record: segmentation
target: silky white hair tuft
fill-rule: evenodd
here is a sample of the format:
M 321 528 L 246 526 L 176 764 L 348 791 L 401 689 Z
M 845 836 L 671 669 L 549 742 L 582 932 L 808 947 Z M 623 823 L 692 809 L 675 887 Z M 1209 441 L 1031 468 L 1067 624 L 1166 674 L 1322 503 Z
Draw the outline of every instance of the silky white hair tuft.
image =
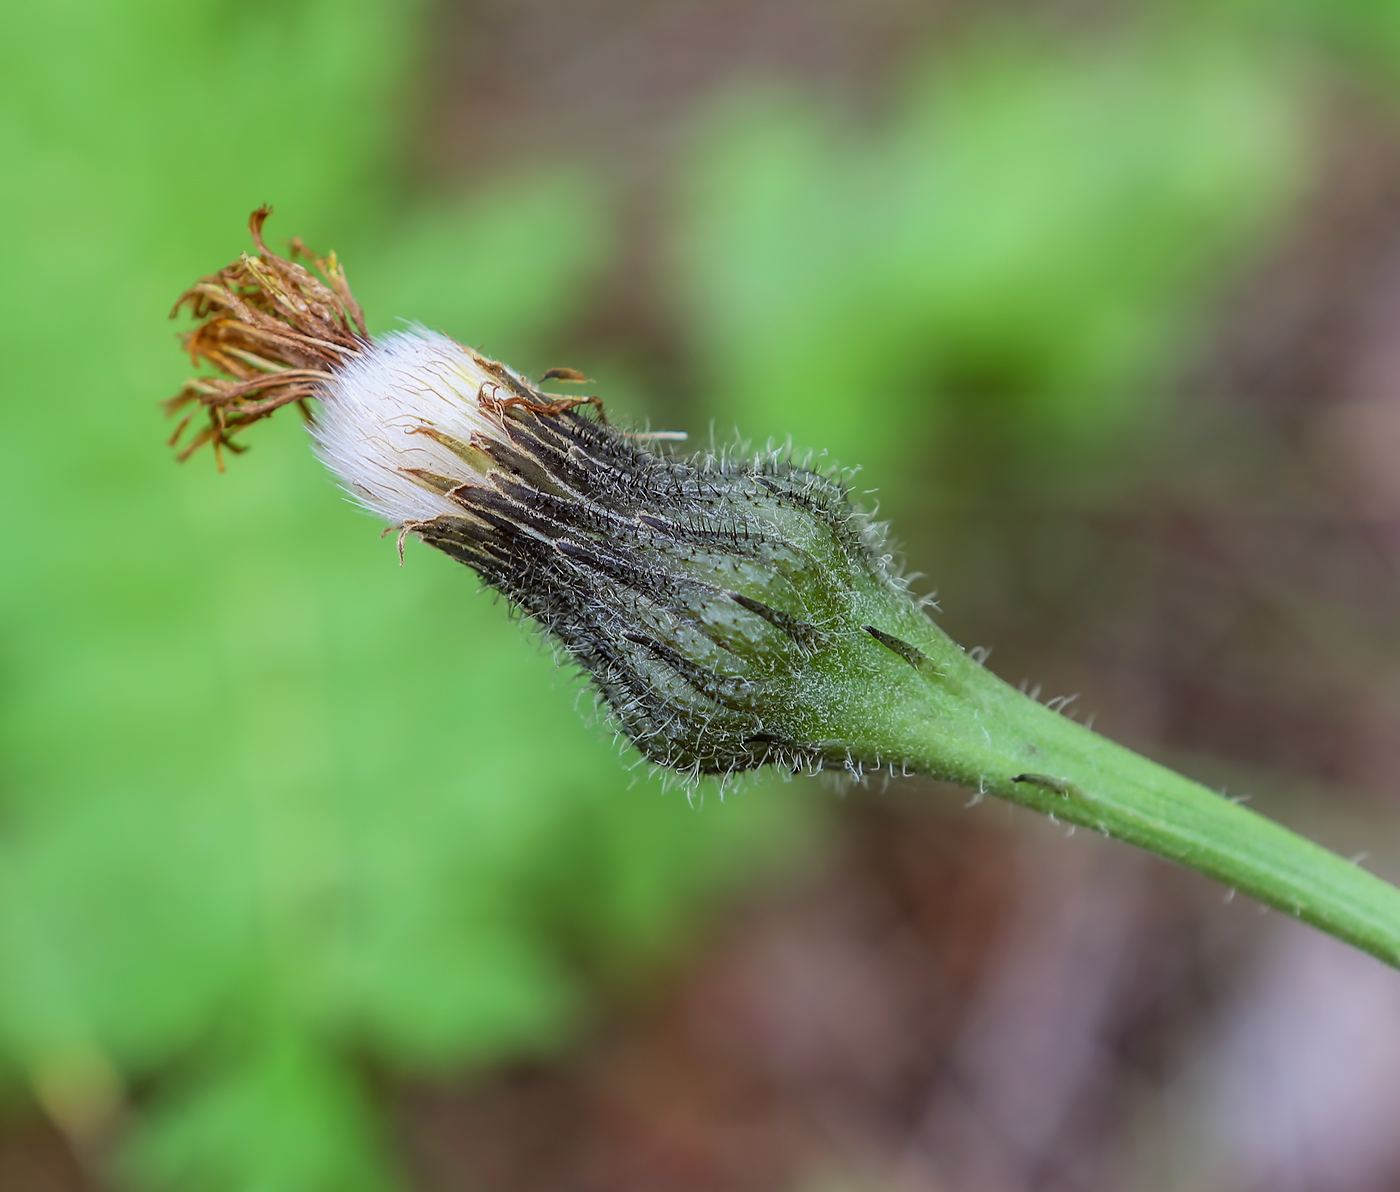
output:
M 350 494 L 367 509 L 395 525 L 463 512 L 446 496 L 421 484 L 408 470 L 416 469 L 466 482 L 485 477 L 425 428 L 467 445 L 475 433 L 500 438 L 499 425 L 481 408 L 480 395 L 492 393 L 499 383 L 484 369 L 484 360 L 473 351 L 440 333 L 416 327 L 382 336 L 346 362 L 326 384 L 320 410 L 311 427 L 317 454 Z

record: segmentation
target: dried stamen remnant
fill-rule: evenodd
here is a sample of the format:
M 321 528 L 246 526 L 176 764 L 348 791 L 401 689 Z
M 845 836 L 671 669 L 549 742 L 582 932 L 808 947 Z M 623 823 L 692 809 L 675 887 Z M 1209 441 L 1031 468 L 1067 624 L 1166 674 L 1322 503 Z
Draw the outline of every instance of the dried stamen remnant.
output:
M 307 414 L 306 398 L 319 397 L 335 369 L 370 346 L 363 316 L 334 254 L 324 258 L 310 252 L 298 238 L 291 242 L 291 256 L 305 258 L 322 276 L 267 249 L 261 231 L 271 209 L 265 206 L 252 213 L 249 226 L 257 251 L 200 280 L 180 297 L 170 314 L 175 317 L 185 305 L 200 325 L 181 337 L 196 367 L 205 361 L 227 376 L 193 378 L 165 405 L 170 414 L 191 406 L 169 441 L 174 447 L 200 409 L 209 419 L 178 451 L 182 460 L 208 442 L 218 454 L 225 447 L 242 450 L 232 437 L 246 426 L 295 401 Z

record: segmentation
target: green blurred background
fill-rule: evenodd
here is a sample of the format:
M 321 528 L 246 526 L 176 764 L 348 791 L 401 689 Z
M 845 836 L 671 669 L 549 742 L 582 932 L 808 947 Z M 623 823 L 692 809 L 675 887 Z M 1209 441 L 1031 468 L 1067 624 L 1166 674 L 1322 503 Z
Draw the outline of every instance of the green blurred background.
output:
M 615 414 L 711 441 L 786 439 L 861 469 L 960 641 L 997 645 L 993 668 L 1083 693 L 1101 728 L 1212 778 L 1280 792 L 1264 809 L 1388 861 L 1395 837 L 1397 485 L 1386 464 L 1400 440 L 1400 362 L 1384 353 L 1400 322 L 1400 8 L 1388 3 L 1085 5 L 481 2 L 0 2 L 0 205 L 4 228 L 0 735 L 0 1080 L 3 1187 L 296 1192 L 424 1187 L 801 1188 L 1392 1187 L 1400 1162 L 1383 1129 L 1338 1145 L 1360 1173 L 1282 1185 L 1268 1139 L 1297 1136 L 1295 1117 L 1205 1127 L 1178 1106 L 1182 1088 L 1249 1089 L 1250 1062 L 1199 1076 L 1209 1040 L 1240 1037 L 1229 993 L 1276 964 L 1266 928 L 1196 884 L 911 782 L 874 792 L 761 780 L 729 793 L 668 791 L 585 717 L 576 681 L 461 568 L 410 545 L 406 567 L 312 460 L 296 420 L 259 428 L 247 458 L 173 466 L 158 405 L 187 375 L 166 312 L 183 287 L 245 249 L 247 212 L 270 201 L 269 237 L 338 251 L 376 332 L 420 319 L 534 375 L 559 364 L 585 370 Z M 1109 977 L 1064 1003 L 1106 1006 L 1099 1075 L 1046 1101 L 1097 1106 L 1082 1138 L 1064 1120 L 1027 1143 L 948 1124 L 1025 1118 L 948 1090 L 979 1086 L 998 994 L 1033 979 L 996 977 L 1043 932 L 1023 911 L 1059 891 L 1069 906 L 1123 906 Z M 885 934 L 946 984 L 896 1013 L 840 981 L 883 964 L 782 929 L 784 905 L 845 924 L 909 840 L 927 840 L 913 866 L 966 877 L 902 897 L 906 926 Z M 758 1039 L 842 1037 L 852 1022 L 941 1021 L 934 1037 L 857 1035 L 847 1068 L 899 1056 L 881 1078 L 794 1061 L 796 1075 L 735 1078 L 745 1051 L 676 1025 L 627 1034 L 678 989 L 703 988 L 715 954 L 778 998 L 726 992 L 678 1014 L 749 1022 Z M 502 1109 L 492 1082 L 526 1070 L 570 1081 L 583 1107 L 605 1101 L 618 1048 L 677 1075 L 630 1079 L 633 1101 L 686 1105 L 697 1080 L 738 1082 L 718 1117 L 560 1135 L 560 1107 Z M 788 979 L 732 959 L 733 922 L 778 923 L 752 949 L 806 957 Z M 547 1175 L 509 1159 L 511 1141 L 565 1155 Z M 1056 1066 L 1032 1047 L 1009 1065 L 1031 1083 Z M 745 1112 L 780 1124 L 734 1151 Z M 1025 850 L 1079 858 L 1047 878 Z M 472 1120 L 507 1123 L 458 1154 Z M 1400 1033 L 1400 1010 L 1386 987 L 1377 1021 Z M 800 1009 L 841 987 L 830 1022 Z M 647 1162 L 601 1164 L 638 1137 Z M 1312 1030 L 1284 1014 L 1283 1038 Z

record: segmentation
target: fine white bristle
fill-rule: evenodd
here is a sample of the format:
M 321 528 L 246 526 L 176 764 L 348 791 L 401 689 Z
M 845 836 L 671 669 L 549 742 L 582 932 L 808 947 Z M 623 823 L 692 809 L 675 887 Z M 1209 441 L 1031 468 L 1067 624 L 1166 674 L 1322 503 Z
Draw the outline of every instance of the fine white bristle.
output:
M 480 395 L 492 393 L 498 384 L 484 368 L 482 357 L 446 336 L 419 327 L 383 336 L 340 368 L 328 386 L 312 429 L 317 455 L 361 505 L 395 525 L 462 512 L 447 497 L 416 480 L 409 470 L 419 469 L 464 483 L 484 477 L 447 446 L 423 430 L 427 428 L 464 445 L 476 434 L 499 437 L 500 427 L 480 406 Z

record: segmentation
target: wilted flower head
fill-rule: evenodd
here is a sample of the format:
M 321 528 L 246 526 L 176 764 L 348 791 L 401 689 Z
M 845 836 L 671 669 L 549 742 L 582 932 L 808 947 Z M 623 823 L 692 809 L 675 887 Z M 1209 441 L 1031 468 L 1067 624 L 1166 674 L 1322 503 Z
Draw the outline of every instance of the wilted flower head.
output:
M 415 328 L 372 340 L 335 257 L 317 258 L 294 240 L 292 255 L 305 257 L 321 274 L 270 252 L 261 239 L 265 208 L 251 218 L 257 252 L 204 279 L 180 299 L 201 322 L 184 340 L 196 363 L 206 360 L 228 376 L 191 380 L 169 405 L 202 409 L 208 418 L 180 453 L 182 458 L 204 443 L 237 449 L 236 434 L 286 404 L 302 406 L 320 458 L 365 508 L 473 569 L 543 626 L 587 672 L 622 730 L 650 760 L 685 774 L 728 773 L 772 763 L 794 768 L 882 766 L 892 759 L 852 728 L 890 721 L 902 684 L 929 661 L 897 634 L 913 622 L 930 627 L 889 569 L 880 534 L 850 503 L 842 484 L 769 453 L 756 459 L 684 458 L 606 423 L 598 399 L 544 393 L 512 370 L 439 333 Z M 555 370 L 545 379 L 583 380 L 570 370 Z M 891 702 L 870 696 L 872 676 Z

